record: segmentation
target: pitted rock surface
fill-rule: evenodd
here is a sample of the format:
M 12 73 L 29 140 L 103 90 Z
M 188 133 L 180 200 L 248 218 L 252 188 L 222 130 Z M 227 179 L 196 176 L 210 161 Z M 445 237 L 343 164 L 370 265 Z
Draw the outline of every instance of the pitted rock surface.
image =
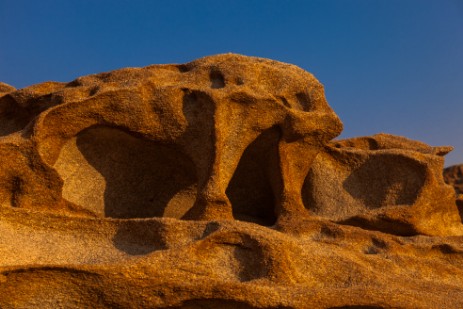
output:
M 342 130 L 342 124 L 325 99 L 323 86 L 309 73 L 295 66 L 271 60 L 230 54 L 202 58 L 186 64 L 130 68 L 81 77 L 68 83 L 48 82 L 18 90 L 0 82 L 0 308 L 9 308 L 421 308 L 463 308 L 463 233 L 460 201 L 442 176 L 444 156 L 452 147 L 433 147 L 401 137 L 384 134 L 352 139 L 332 141 Z
M 273 207 L 278 216 L 306 215 L 299 193 L 311 162 L 326 142 L 341 133 L 342 124 L 326 102 L 322 85 L 310 74 L 295 66 L 268 60 L 229 54 L 203 58 L 185 65 L 165 65 L 127 69 L 79 78 L 69 83 L 46 83 L 10 93 L 2 98 L 4 130 L 2 135 L 15 135 L 20 130 L 23 140 L 18 141 L 18 151 L 29 148 L 37 158 L 35 170 L 39 169 L 48 174 L 29 181 L 31 176 L 10 175 L 10 183 L 19 182 L 22 191 L 13 197 L 3 196 L 17 207 L 37 207 L 37 195 L 55 197 L 55 205 L 75 205 L 100 215 L 115 217 L 142 217 L 163 216 L 162 208 L 173 217 L 197 219 L 228 219 L 234 217 L 252 221 L 273 221 Z M 236 169 L 250 169 L 238 178 L 229 186 Z M 248 206 L 256 203 L 271 209 L 255 210 Z M 47 183 L 48 192 L 42 192 L 36 185 Z M 41 203 L 51 208 L 52 201 L 48 200 Z M 250 167 L 246 160 L 260 162 Z M 29 199 L 36 199 L 35 206 L 30 206 Z M 138 209 L 131 208 L 134 203 Z M 249 177 L 254 177 L 252 184 Z

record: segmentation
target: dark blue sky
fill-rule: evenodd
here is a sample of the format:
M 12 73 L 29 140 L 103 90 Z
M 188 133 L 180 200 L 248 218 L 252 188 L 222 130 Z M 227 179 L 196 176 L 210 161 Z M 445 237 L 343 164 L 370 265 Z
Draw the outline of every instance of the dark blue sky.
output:
M 48 80 L 69 81 L 78 76 L 126 67 L 163 63 L 182 63 L 207 55 L 230 52 L 269 58 L 295 64 L 311 72 L 324 84 L 328 101 L 343 121 L 346 128 L 341 137 L 360 136 L 383 132 L 406 136 L 435 145 L 453 145 L 456 149 L 447 156 L 447 165 L 463 162 L 463 0 L 402 0 L 274 1 L 270 0 L 254 1 L 188 1 L 44 0 L 38 1 L 0 0 L 0 80 L 19 88 Z

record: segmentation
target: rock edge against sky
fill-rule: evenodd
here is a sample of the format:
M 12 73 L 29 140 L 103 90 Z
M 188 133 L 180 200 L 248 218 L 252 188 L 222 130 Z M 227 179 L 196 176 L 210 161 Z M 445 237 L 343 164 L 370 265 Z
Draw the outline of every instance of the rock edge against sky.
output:
M 293 65 L 265 59 L 230 54 L 202 58 L 182 65 L 154 65 L 143 68 L 130 68 L 81 77 L 69 83 L 48 82 L 17 90 L 5 84 L 0 84 L 0 231 L 0 294 L 0 307 L 77 307 L 280 308 L 338 308 L 349 306 L 368 306 L 376 308 L 432 308 L 432 303 L 452 309 L 463 306 L 463 242 L 462 209 L 451 186 L 445 184 L 443 176 L 444 156 L 453 148 L 444 146 L 434 147 L 398 136 L 385 134 L 342 140 L 332 140 L 342 132 L 342 123 L 326 101 L 322 85 L 309 73 Z

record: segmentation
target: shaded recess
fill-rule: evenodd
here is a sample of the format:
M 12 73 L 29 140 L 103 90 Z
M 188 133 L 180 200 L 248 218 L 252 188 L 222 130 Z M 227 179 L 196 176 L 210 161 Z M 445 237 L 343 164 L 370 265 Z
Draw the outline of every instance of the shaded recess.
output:
M 414 160 L 405 157 L 394 155 L 382 155 L 380 156 L 372 156 L 356 169 L 344 180 L 343 185 L 344 189 L 354 198 L 362 201 L 365 207 L 372 209 L 394 205 L 413 205 L 417 198 L 426 178 L 426 172 L 425 167 Z
M 107 127 L 93 127 L 80 133 L 76 138 L 69 140 L 63 148 L 55 165 L 56 169 L 64 181 L 63 192 L 63 198 L 106 217 L 121 218 L 171 217 L 180 218 L 193 205 L 196 195 L 196 175 L 193 163 L 184 155 L 178 151 L 156 143 L 132 136 L 119 129 Z
M 327 308 L 330 309 L 384 309 L 388 307 L 378 306 L 360 305 L 348 305 L 350 306 L 333 307 Z
M 119 223 L 117 231 L 112 240 L 115 247 L 120 250 L 130 255 L 143 255 L 148 254 L 154 251 L 166 249 L 167 245 L 163 237 L 163 233 L 165 233 L 163 226 L 159 221 L 149 220 L 138 221 L 132 220 L 125 220 Z
M 221 299 L 215 298 L 217 299 L 195 299 L 184 301 L 181 306 L 175 307 L 168 307 L 175 309 L 213 309 L 217 308 L 228 309 L 255 309 L 259 308 L 276 309 L 276 308 L 285 309 L 291 308 L 292 307 L 282 306 L 275 307 L 273 306 L 268 306 L 264 307 L 260 306 L 254 306 L 244 301 L 240 301 L 225 299 Z
M 17 104 L 15 100 L 11 96 L 7 95 L 0 98 L 0 136 L 6 136 L 12 133 L 22 130 L 30 121 L 32 116 L 27 110 Z
M 426 179 L 426 167 L 415 160 L 397 154 L 372 154 L 363 158 L 359 158 L 354 166 L 347 165 L 342 158 L 328 157 L 321 166 L 314 166 L 306 178 L 302 191 L 303 204 L 314 214 L 336 220 L 343 220 L 363 212 L 389 206 L 413 206 L 420 194 Z M 338 205 L 349 205 L 342 207 Z
M 232 204 L 234 218 L 239 220 L 252 222 L 267 226 L 273 225 L 276 221 L 276 217 L 274 209 L 275 205 L 275 199 L 269 179 L 267 171 L 269 167 L 270 157 L 277 154 L 277 144 L 280 137 L 280 131 L 276 126 L 265 131 L 247 147 L 242 157 L 226 191 L 226 193 Z
M 209 76 L 211 83 L 211 88 L 215 89 L 224 88 L 225 86 L 225 79 L 221 71 L 217 69 L 212 69 Z
M 461 165 L 456 165 L 445 168 L 443 173 L 445 182 L 453 187 L 457 195 L 459 194 L 463 194 L 463 164 L 459 164 Z
M 303 92 L 299 92 L 301 93 L 297 93 L 296 96 L 298 104 L 298 109 L 299 109 L 303 111 L 313 111 L 315 107 L 312 105 L 314 105 L 308 94 Z
M 268 251 L 260 241 L 247 234 L 239 232 L 217 232 L 198 243 L 194 253 L 197 259 L 206 263 L 211 266 L 215 273 L 225 278 L 242 282 L 246 282 L 263 278 L 267 278 L 272 271 L 268 256 Z
M 461 221 L 463 224 L 463 198 L 461 195 L 460 198 L 459 197 L 456 201 L 457 210 L 458 209 Z

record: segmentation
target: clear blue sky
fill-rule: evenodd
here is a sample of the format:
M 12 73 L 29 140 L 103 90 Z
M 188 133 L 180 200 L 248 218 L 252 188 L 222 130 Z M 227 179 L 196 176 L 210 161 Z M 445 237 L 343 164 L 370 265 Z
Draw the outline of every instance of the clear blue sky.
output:
M 295 64 L 311 72 L 324 84 L 328 101 L 346 125 L 342 137 L 362 136 L 383 132 L 406 136 L 435 145 L 453 145 L 456 150 L 447 156 L 447 165 L 463 162 L 463 0 L 402 0 L 274 1 L 270 0 L 254 1 L 192 1 L 42 0 L 38 1 L 0 0 L 0 80 L 19 88 L 48 80 L 69 81 L 78 76 L 121 68 L 162 63 L 182 63 L 207 55 L 230 52 L 270 58 Z

